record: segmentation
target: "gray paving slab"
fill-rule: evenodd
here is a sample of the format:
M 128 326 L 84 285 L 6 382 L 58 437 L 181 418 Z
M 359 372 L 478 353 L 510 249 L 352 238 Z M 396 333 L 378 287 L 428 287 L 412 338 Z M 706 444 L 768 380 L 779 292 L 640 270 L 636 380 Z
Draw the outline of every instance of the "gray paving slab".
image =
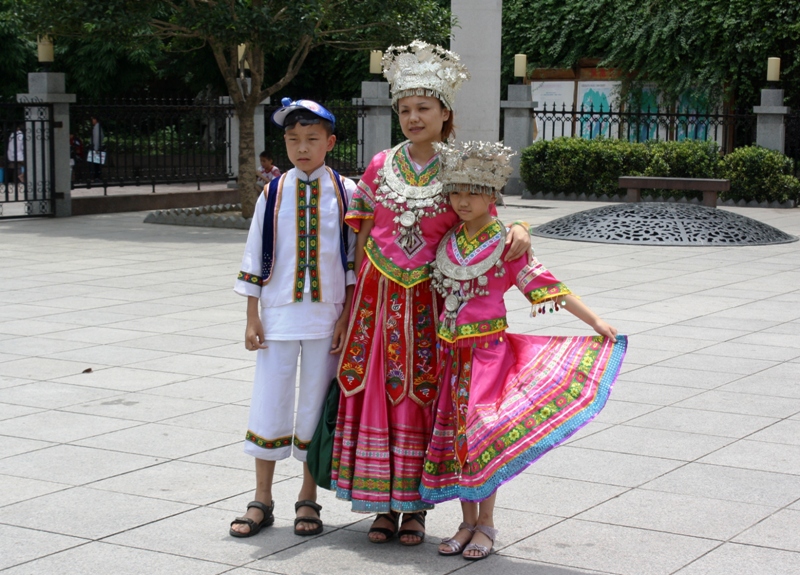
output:
M 239 574 L 428 573 L 578 575 L 718 574 L 779 575 L 800 572 L 795 534 L 800 505 L 800 433 L 800 305 L 800 244 L 743 248 L 673 248 L 593 244 L 533 238 L 538 258 L 630 338 L 629 355 L 606 409 L 592 423 L 499 490 L 496 517 L 500 532 L 497 555 L 476 564 L 435 554 L 437 538 L 450 536 L 460 520 L 458 503 L 443 504 L 428 515 L 428 542 L 416 548 L 371 545 L 365 537 L 373 516 L 351 513 L 349 505 L 320 490 L 326 529 L 322 537 L 302 538 L 292 535 L 293 502 L 300 488 L 302 467 L 295 459 L 279 464 L 276 475 L 277 527 L 247 541 L 227 537 L 228 525 L 254 495 L 253 459 L 241 452 L 255 361 L 242 347 L 245 301 L 231 291 L 245 238 L 245 231 L 146 225 L 136 213 L 1 223 L 0 286 L 5 298 L 0 315 L 0 546 L 14 545 L 16 554 L 4 574 L 162 573 Z M 508 294 L 511 330 L 522 333 L 588 334 L 588 328 L 566 312 L 530 319 L 528 303 L 518 294 Z M 500 215 L 537 224 L 603 203 L 514 200 Z M 800 210 L 730 210 L 776 224 L 791 233 L 800 234 Z M 58 285 L 40 285 L 33 291 L 19 281 L 46 264 L 58 272 Z
M 725 543 L 686 567 L 676 572 L 676 575 L 755 575 L 788 575 L 800 572 L 800 553 L 732 543 Z
M 579 520 L 569 519 L 506 549 L 504 553 L 511 556 L 545 562 L 561 566 L 595 570 L 622 575 L 667 575 L 708 552 L 720 543 L 713 540 L 635 528 Z
M 69 548 L 84 544 L 88 541 L 84 539 L 15 526 L 0 524 L 0 539 L 3 551 L 0 555 L 0 571 L 13 566 L 36 560 Z

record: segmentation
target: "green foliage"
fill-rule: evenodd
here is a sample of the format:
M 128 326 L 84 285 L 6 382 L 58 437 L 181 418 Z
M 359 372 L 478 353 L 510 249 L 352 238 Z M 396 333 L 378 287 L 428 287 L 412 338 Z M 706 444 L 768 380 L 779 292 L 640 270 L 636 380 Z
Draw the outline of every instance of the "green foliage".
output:
M 0 79 L 0 99 L 12 98 L 15 94 L 27 92 L 27 73 L 35 69 L 36 63 L 36 49 L 35 38 L 25 33 L 23 23 L 13 0 L 0 0 Z
M 770 201 L 800 200 L 800 182 L 793 175 L 793 161 L 780 153 L 757 147 L 741 147 L 720 159 L 717 143 L 698 141 L 634 143 L 621 140 L 586 140 L 578 138 L 560 138 L 550 141 L 539 141 L 522 151 L 520 169 L 521 176 L 530 192 L 605 195 L 612 197 L 622 195 L 626 192 L 618 188 L 618 177 L 640 175 L 662 177 L 721 178 L 731 180 L 731 191 L 720 195 L 721 200 Z M 701 192 L 666 190 L 642 190 L 642 194 L 665 198 L 702 198 Z
M 504 4 L 503 27 L 504 62 L 509 63 L 514 53 L 527 53 L 531 67 L 571 68 L 582 58 L 602 58 L 604 66 L 617 67 L 627 74 L 636 74 L 639 81 L 654 82 L 672 99 L 687 91 L 702 92 L 716 100 L 725 94 L 734 96 L 738 105 L 750 106 L 758 102 L 760 89 L 764 87 L 767 57 L 774 56 L 782 57 L 782 84 L 791 98 L 789 105 L 800 105 L 800 3 L 783 0 L 683 0 L 672 2 L 655 0 L 539 0 L 534 11 L 527 0 L 506 0 Z
M 775 201 L 800 200 L 800 181 L 793 176 L 794 170 L 793 160 L 778 152 L 755 146 L 740 147 L 724 157 L 722 161 L 722 171 L 731 182 L 731 191 L 721 195 L 722 199 L 766 201 Z

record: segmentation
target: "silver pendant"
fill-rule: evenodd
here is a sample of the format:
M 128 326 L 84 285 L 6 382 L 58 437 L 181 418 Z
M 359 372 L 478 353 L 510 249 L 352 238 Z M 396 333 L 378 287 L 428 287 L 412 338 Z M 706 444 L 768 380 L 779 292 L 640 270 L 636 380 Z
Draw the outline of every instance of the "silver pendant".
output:
M 450 293 L 445 299 L 444 303 L 446 310 L 452 312 L 457 310 L 460 304 L 458 297 Z
M 413 226 L 417 219 L 414 213 L 410 211 L 406 211 L 401 214 L 399 219 L 399 223 L 406 228 Z

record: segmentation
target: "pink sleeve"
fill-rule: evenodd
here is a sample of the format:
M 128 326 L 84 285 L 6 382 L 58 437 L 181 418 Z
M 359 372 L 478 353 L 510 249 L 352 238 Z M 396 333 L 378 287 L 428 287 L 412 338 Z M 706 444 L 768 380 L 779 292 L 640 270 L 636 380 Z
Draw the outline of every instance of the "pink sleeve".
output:
M 383 166 L 386 156 L 386 150 L 375 155 L 359 181 L 357 187 L 350 201 L 345 219 L 346 223 L 356 232 L 360 231 L 361 220 L 374 218 L 375 198 L 375 191 L 377 190 L 379 179 L 378 172 Z
M 514 284 L 527 298 L 534 305 L 555 299 L 572 293 L 566 285 L 561 282 L 534 257 L 530 255 L 526 255 L 506 264 L 511 276 L 508 281 Z

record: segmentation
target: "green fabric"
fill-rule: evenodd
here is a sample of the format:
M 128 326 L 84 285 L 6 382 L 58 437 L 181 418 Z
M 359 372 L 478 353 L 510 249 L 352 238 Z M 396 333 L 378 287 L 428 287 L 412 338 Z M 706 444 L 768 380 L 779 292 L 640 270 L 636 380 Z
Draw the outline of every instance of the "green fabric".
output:
M 335 379 L 331 382 L 320 419 L 307 451 L 307 461 L 310 472 L 317 485 L 326 489 L 331 490 L 331 478 L 333 443 L 336 424 L 340 392 L 337 380 Z

